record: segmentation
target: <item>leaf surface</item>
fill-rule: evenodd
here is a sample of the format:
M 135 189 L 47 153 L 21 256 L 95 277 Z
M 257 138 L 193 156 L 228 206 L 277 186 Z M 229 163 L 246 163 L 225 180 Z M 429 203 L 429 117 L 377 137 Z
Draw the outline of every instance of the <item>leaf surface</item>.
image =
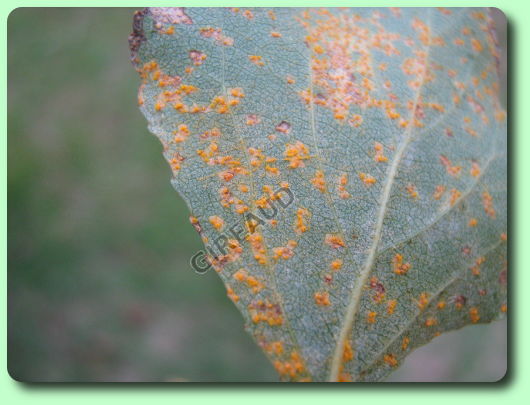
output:
M 150 8 L 136 14 L 130 40 L 133 61 L 142 79 L 138 100 L 151 130 L 160 140 L 173 174 L 172 183 L 191 209 L 191 222 L 209 249 L 209 258 L 245 320 L 246 327 L 274 364 L 283 381 L 375 381 L 383 379 L 414 349 L 441 333 L 472 323 L 490 322 L 506 310 L 506 149 L 506 117 L 497 97 L 499 55 L 492 21 L 487 9 L 297 9 Z

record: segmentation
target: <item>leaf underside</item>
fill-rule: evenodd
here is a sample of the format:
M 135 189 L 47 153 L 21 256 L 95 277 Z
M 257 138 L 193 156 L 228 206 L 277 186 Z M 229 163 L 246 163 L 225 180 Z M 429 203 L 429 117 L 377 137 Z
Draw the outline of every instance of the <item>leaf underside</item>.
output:
M 137 100 L 173 171 L 173 185 L 191 209 L 191 222 L 211 249 L 210 260 L 245 319 L 245 326 L 273 363 L 283 381 L 377 381 L 385 378 L 414 349 L 442 333 L 472 323 L 490 322 L 506 311 L 507 146 L 505 113 L 498 100 L 498 49 L 492 20 L 487 9 L 448 9 L 420 8 L 298 9 L 149 8 L 135 14 L 130 44 L 133 62 L 142 79 Z M 277 206 L 276 214 L 262 224 L 245 222 L 250 212 L 263 219 L 263 209 Z M 279 187 L 291 191 L 295 201 L 285 208 L 278 206 Z M 248 234 L 239 241 L 232 231 L 245 224 Z M 227 245 L 222 254 L 214 254 L 215 241 Z

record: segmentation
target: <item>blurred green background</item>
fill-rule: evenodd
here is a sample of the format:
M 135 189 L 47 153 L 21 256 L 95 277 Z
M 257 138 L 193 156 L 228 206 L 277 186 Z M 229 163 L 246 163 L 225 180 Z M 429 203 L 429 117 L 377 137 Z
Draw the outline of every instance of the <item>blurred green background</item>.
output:
M 13 379 L 27 381 L 277 381 L 275 371 L 244 329 L 241 315 L 226 297 L 225 289 L 214 272 L 198 276 L 187 263 L 193 252 L 201 248 L 201 241 L 188 222 L 188 210 L 169 183 L 170 171 L 161 155 L 161 144 L 146 130 L 146 122 L 135 104 L 139 78 L 130 64 L 127 41 L 134 9 L 20 8 L 11 13 L 8 22 L 8 368 Z M 506 369 L 506 323 L 502 321 L 493 324 L 469 327 L 442 336 L 412 354 L 390 381 L 494 381 L 502 377 Z

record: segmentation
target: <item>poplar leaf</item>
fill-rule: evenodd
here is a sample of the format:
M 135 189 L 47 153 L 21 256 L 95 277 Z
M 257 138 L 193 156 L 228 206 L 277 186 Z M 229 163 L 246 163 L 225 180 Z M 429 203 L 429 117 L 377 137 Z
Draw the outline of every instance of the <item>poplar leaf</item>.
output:
M 172 169 L 172 184 L 189 206 L 192 224 L 208 247 L 207 259 L 226 285 L 228 295 L 243 314 L 246 328 L 273 363 L 282 381 L 380 381 L 396 368 L 411 351 L 444 332 L 470 324 L 490 322 L 506 312 L 507 235 L 507 162 L 506 115 L 499 101 L 499 53 L 489 9 L 459 9 L 413 8 L 307 9 L 151 8 L 135 13 L 130 43 L 133 63 L 142 79 L 137 100 L 151 130 L 163 144 L 163 154 Z

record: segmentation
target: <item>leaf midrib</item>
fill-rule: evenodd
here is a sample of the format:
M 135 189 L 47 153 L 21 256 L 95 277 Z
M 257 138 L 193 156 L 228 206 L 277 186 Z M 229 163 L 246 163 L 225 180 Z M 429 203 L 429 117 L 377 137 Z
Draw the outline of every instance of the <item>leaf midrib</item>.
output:
M 424 83 L 425 75 L 428 66 L 429 58 L 430 44 L 424 46 L 426 67 L 421 79 L 421 83 L 416 92 L 409 119 L 409 123 L 403 139 L 396 152 L 392 161 L 381 196 L 381 204 L 380 204 L 375 227 L 373 241 L 368 253 L 368 256 L 351 294 L 334 352 L 328 378 L 328 382 L 337 382 L 342 363 L 342 356 L 346 341 L 351 331 L 358 312 L 362 295 L 362 288 L 366 283 L 371 273 L 381 238 L 384 219 L 386 215 L 388 203 L 396 174 L 403 155 L 412 138 L 413 132 L 413 121 L 416 109 L 420 98 Z M 429 23 L 427 24 L 430 28 L 432 8 L 429 8 Z

